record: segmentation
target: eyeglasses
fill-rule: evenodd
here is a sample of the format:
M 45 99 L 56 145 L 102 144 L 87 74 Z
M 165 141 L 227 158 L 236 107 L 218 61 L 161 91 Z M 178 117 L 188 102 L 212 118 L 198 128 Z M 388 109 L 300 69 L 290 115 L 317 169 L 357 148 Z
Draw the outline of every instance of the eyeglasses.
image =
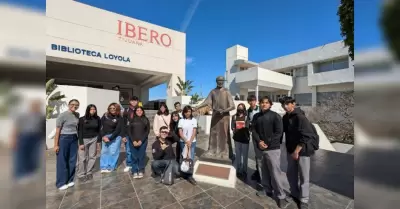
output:
M 79 107 L 79 104 L 70 104 L 70 106 L 77 107 Z

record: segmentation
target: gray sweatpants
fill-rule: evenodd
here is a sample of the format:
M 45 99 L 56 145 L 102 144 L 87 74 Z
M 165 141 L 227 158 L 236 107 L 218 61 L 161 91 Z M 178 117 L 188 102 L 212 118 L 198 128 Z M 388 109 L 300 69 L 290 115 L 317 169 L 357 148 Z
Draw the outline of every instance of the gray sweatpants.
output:
M 92 174 L 92 171 L 96 160 L 97 148 L 96 144 L 97 140 L 97 135 L 96 137 L 90 138 L 85 138 L 83 139 L 85 147 L 84 151 L 80 149 L 78 151 L 78 167 L 77 176 L 78 178 L 83 177 L 89 174 Z
M 256 166 L 256 170 L 258 171 L 262 170 L 260 169 L 260 165 L 262 160 L 262 151 L 257 148 L 259 147 L 257 142 L 253 138 L 252 136 L 251 139 L 253 142 L 255 157 Z
M 288 152 L 287 157 L 288 165 L 287 169 L 287 173 L 286 173 L 290 188 L 291 195 L 299 199 L 301 202 L 308 203 L 309 199 L 309 183 L 310 177 L 309 179 L 310 173 L 310 157 L 304 156 L 300 156 L 298 160 L 294 160 Z M 300 187 L 299 184 L 299 178 L 300 180 Z
M 279 199 L 283 199 L 286 197 L 286 193 L 284 191 L 281 175 L 282 172 L 280 166 L 280 156 L 281 150 L 277 149 L 275 150 L 262 151 L 262 157 L 260 173 L 261 178 L 261 182 L 263 186 L 263 188 L 267 193 L 271 193 L 273 192 Z

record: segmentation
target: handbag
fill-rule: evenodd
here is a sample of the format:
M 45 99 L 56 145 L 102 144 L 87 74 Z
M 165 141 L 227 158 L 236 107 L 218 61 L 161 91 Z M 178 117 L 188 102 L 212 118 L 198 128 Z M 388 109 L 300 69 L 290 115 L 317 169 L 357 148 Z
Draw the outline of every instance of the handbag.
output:
M 189 158 L 190 154 L 190 148 L 186 146 L 188 150 L 186 158 L 183 158 L 181 162 L 180 167 L 181 172 L 188 174 L 193 174 L 194 166 L 193 160 Z

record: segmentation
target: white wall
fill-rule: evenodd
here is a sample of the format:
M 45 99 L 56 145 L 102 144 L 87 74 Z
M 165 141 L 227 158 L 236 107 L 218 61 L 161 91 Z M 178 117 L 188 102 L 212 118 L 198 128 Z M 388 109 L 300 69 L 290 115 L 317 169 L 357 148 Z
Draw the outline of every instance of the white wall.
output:
M 241 85 L 241 83 L 252 83 L 253 86 L 247 86 L 253 88 L 257 85 L 267 87 L 274 88 L 277 90 L 283 89 L 286 90 L 291 90 L 293 86 L 293 84 L 292 77 L 290 76 L 279 73 L 266 69 L 256 66 L 258 67 L 253 67 L 248 69 L 248 70 L 237 72 L 230 75 L 234 75 L 236 79 L 235 80 L 236 85 Z M 232 90 L 231 93 L 233 93 Z
M 308 68 L 308 86 L 314 86 L 332 84 L 337 84 L 350 82 L 354 82 L 354 67 L 351 66 L 351 67 L 344 69 L 332 71 L 316 73 L 313 72 L 313 68 Z
M 4 3 L 0 3 L 0 14 L 4 17 L 0 19 L 0 24 L 2 28 L 0 39 L 0 63 L 12 64 L 14 66 L 26 66 L 32 69 L 40 68 L 43 72 L 45 67 L 45 62 L 43 62 L 45 55 L 43 51 L 43 46 L 46 42 L 43 32 L 46 28 L 45 21 L 45 16 L 43 12 L 33 10 L 32 8 L 27 8 L 12 6 Z
M 176 86 L 178 76 L 185 80 L 186 56 L 186 34 L 142 21 L 107 11 L 74 1 L 46 0 L 46 6 L 47 28 L 47 44 L 46 51 L 47 59 L 58 62 L 65 62 L 131 72 L 147 73 L 153 75 L 172 75 L 168 85 L 167 96 L 176 96 L 173 90 Z M 72 53 L 56 50 L 53 44 L 60 45 L 92 51 L 99 52 L 101 57 Z M 121 56 L 126 60 L 129 56 L 130 62 L 119 61 L 105 58 L 105 54 L 111 54 Z M 135 28 L 135 37 L 132 30 L 126 34 L 126 24 L 130 29 Z M 160 41 L 162 36 L 164 42 Z M 157 35 L 158 39 L 153 39 Z
M 298 66 L 303 66 L 315 62 L 330 59 L 337 57 L 341 57 L 348 56 L 348 47 L 345 47 L 342 41 L 338 41 L 321 46 L 295 53 L 273 59 L 262 62 L 258 65 L 267 69 L 276 70 Z
M 312 93 L 312 87 L 309 87 L 308 84 L 308 77 L 296 77 L 292 80 L 294 80 L 293 88 L 292 90 L 292 94 L 307 93 Z

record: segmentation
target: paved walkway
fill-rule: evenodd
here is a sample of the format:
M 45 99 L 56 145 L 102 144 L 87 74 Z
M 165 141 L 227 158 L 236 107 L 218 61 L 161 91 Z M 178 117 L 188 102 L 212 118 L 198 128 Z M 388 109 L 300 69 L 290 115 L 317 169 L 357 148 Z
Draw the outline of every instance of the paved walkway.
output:
M 55 189 L 55 156 L 49 152 L 46 161 L 46 201 L 48 209 L 63 209 L 70 208 L 95 209 L 99 208 L 120 209 L 126 208 L 137 209 L 177 209 L 181 208 L 190 209 L 237 208 L 256 209 L 261 208 L 273 209 L 277 208 L 275 201 L 269 198 L 261 198 L 256 195 L 255 184 L 251 182 L 247 184 L 239 180 L 238 181 L 235 189 L 227 188 L 201 183 L 196 186 L 193 186 L 184 180 L 177 180 L 173 186 L 166 186 L 155 182 L 150 176 L 150 167 L 148 162 L 146 169 L 146 173 L 144 179 L 134 179 L 127 173 L 123 173 L 125 153 L 121 153 L 120 161 L 120 165 L 117 171 L 107 174 L 102 174 L 98 171 L 95 172 L 93 180 L 85 183 L 77 183 L 74 187 L 62 192 Z M 310 208 L 315 209 L 353 209 L 353 203 L 352 199 L 328 190 L 312 183 L 310 190 L 311 195 L 310 200 Z M 287 208 L 292 209 L 298 208 L 294 202 Z M 147 153 L 147 156 L 151 157 L 151 153 Z M 281 177 L 285 179 L 284 172 Z M 96 168 L 99 167 L 97 163 Z M 287 182 L 285 186 L 288 187 Z

